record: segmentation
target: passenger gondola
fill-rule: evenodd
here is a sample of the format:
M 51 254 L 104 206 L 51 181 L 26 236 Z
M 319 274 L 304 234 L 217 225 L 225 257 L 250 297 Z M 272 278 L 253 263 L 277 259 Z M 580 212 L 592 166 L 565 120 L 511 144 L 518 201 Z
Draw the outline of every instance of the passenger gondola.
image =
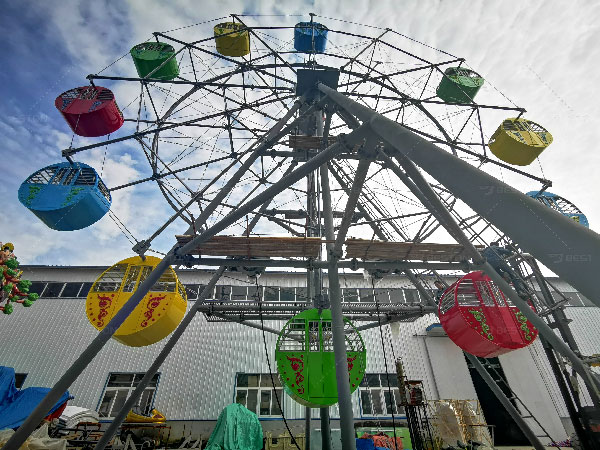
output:
M 528 165 L 532 162 L 551 144 L 553 139 L 551 134 L 544 128 L 540 125 L 532 121 L 522 118 L 505 119 L 492 136 L 488 144 L 492 153 L 500 159 L 510 164 L 522 166 Z
M 327 40 L 328 28 L 320 23 L 314 22 L 300 22 L 294 26 L 294 47 L 297 51 L 305 53 L 324 53 L 326 48 Z
M 63 93 L 56 98 L 55 105 L 75 134 L 86 137 L 95 137 L 107 135 L 117 130 L 123 125 L 124 121 L 123 115 L 116 103 L 114 95 L 109 89 L 97 86 L 86 86 L 72 89 Z
M 275 355 L 278 371 L 282 384 L 286 390 L 295 400 L 303 405 L 313 407 L 322 407 L 335 404 L 338 400 L 335 364 L 333 348 L 331 310 L 309 309 L 298 314 L 288 321 L 282 330 L 277 341 Z M 349 320 L 344 317 L 344 326 L 348 368 L 350 379 L 350 388 L 351 392 L 357 389 L 364 376 L 366 367 L 366 352 L 364 343 L 361 336 Z
M 444 330 L 453 342 L 465 351 L 476 356 L 488 358 L 497 356 L 526 346 L 532 343 L 537 336 L 538 331 L 487 276 L 480 271 L 476 271 L 466 275 L 448 288 L 443 295 L 439 305 L 439 319 Z
M 484 79 L 478 74 L 472 70 L 460 67 L 451 67 L 444 70 L 444 75 L 436 91 L 437 96 L 444 101 L 450 103 L 471 103 L 479 90 L 484 83 Z
M 129 51 L 132 57 L 138 74 L 140 78 L 145 78 L 167 80 L 171 80 L 179 75 L 179 67 L 175 56 L 175 49 L 169 44 L 158 42 L 146 42 L 135 46 Z
M 111 207 L 111 197 L 110 193 L 96 171 L 88 165 L 78 162 L 73 163 L 63 162 L 48 166 L 34 173 L 21 184 L 18 194 L 19 201 L 49 227 L 59 231 L 69 231 L 81 229 L 91 225 L 103 217 Z
M 170 266 L 154 285 L 113 336 L 114 339 L 128 346 L 137 347 L 149 345 L 158 342 L 170 334 L 182 320 L 186 309 L 187 299 L 184 286 L 180 283 L 174 270 Z M 98 330 L 102 330 L 131 296 L 148 275 L 161 262 L 160 258 L 147 256 L 143 260 L 138 255 L 121 261 L 107 269 L 96 281 L 92 286 L 87 296 L 86 305 L 86 311 L 89 322 Z
M 248 31 L 243 24 L 234 22 L 225 22 L 219 24 L 214 27 L 214 33 L 217 51 L 222 55 L 230 57 L 239 57 L 247 55 L 250 53 L 250 36 Z
M 532 191 L 525 194 L 531 197 L 569 218 L 582 225 L 589 228 L 589 224 L 586 216 L 572 203 L 566 199 L 558 195 L 545 191 L 540 192 L 538 191 Z

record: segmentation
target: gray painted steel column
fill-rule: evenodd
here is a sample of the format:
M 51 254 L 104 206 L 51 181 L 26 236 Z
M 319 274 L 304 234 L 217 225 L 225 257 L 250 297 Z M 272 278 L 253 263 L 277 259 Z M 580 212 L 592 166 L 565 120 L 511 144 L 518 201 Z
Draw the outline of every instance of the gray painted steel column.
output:
M 304 450 L 310 450 L 310 445 L 311 423 L 311 408 L 307 406 L 305 408 L 305 443 Z
M 371 160 L 366 158 L 360 160 L 350 192 L 340 227 L 334 245 L 328 247 L 328 266 L 329 293 L 332 316 L 332 334 L 335 357 L 336 375 L 338 394 L 342 448 L 351 450 L 356 448 L 356 443 L 354 435 L 354 423 L 350 389 L 348 368 L 341 300 L 341 293 L 337 263 L 341 256 L 343 244 L 363 185 L 367 175 Z M 323 206 L 325 221 L 326 235 L 328 240 L 334 236 L 333 221 L 329 185 L 325 185 L 323 180 Z M 366 142 L 365 147 L 369 146 L 371 142 Z
M 322 445 L 321 450 L 331 450 L 331 435 L 329 419 L 330 419 L 329 412 L 329 407 L 320 408 L 321 435 L 321 443 Z
M 195 317 L 200 303 L 213 291 L 214 287 L 224 272 L 226 267 L 222 265 L 214 274 L 203 290 L 193 306 L 180 323 L 147 371 L 141 380 L 103 434 L 95 447 L 96 450 L 103 450 L 110 441 L 119 428 L 129 412 L 135 405 L 150 382 L 179 340 L 184 332 Z
M 317 210 L 316 187 L 316 170 L 307 175 L 307 237 L 314 237 L 319 236 L 320 223 L 317 222 L 318 211 Z M 313 114 L 314 117 L 308 116 L 305 122 L 301 124 L 300 131 L 307 135 L 316 136 L 322 136 L 323 132 L 323 125 L 322 110 L 317 109 Z M 320 293 L 320 284 L 317 286 L 318 273 L 321 269 L 307 270 L 307 301 L 313 300 L 313 307 L 315 306 L 314 302 L 316 298 L 317 293 Z M 311 407 L 305 406 L 305 450 L 310 450 L 311 445 L 310 441 L 311 433 Z
M 554 308 L 551 314 L 554 319 L 557 328 L 563 339 L 574 352 L 579 352 L 579 349 L 574 337 L 568 325 L 568 320 L 562 308 Z M 527 259 L 543 297 L 549 308 L 552 308 L 556 303 L 553 297 L 535 259 L 533 258 L 527 257 Z
M 483 366 L 476 357 L 464 351 L 464 353 L 471 363 L 507 411 L 536 450 L 545 450 L 545 446 L 540 441 L 535 434 L 527 424 L 513 405 Z

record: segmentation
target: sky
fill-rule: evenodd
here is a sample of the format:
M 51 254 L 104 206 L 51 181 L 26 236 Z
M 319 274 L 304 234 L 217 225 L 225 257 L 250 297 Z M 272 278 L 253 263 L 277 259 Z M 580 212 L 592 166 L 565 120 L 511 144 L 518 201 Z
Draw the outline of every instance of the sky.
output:
M 57 95 L 71 88 L 86 85 L 85 75 L 98 72 L 116 61 L 106 72 L 136 76 L 127 52 L 134 45 L 151 38 L 151 33 L 200 24 L 177 31 L 178 35 L 193 40 L 211 36 L 212 23 L 201 23 L 233 13 L 274 15 L 283 14 L 316 14 L 322 23 L 354 29 L 352 22 L 392 28 L 405 36 L 460 57 L 485 78 L 487 87 L 527 110 L 527 117 L 541 124 L 553 133 L 554 142 L 531 168 L 555 183 L 550 190 L 574 202 L 587 216 L 592 230 L 600 231 L 600 207 L 597 201 L 597 175 L 600 159 L 596 146 L 599 96 L 596 82 L 600 56 L 600 3 L 589 0 L 561 1 L 406 0 L 354 1 L 229 1 L 211 2 L 177 1 L 168 2 L 150 1 L 4 1 L 0 23 L 4 47 L 0 80 L 0 123 L 2 174 L 0 192 L 4 207 L 0 220 L 0 242 L 14 242 L 16 255 L 23 264 L 73 265 L 109 265 L 131 255 L 131 243 L 109 215 L 84 230 L 68 232 L 50 230 L 17 201 L 18 186 L 34 171 L 61 160 L 60 151 L 70 145 L 73 135 L 53 104 Z M 145 238 L 173 213 L 153 184 L 144 184 L 133 190 L 115 191 L 111 210 L 137 239 Z M 109 188 L 150 175 L 142 153 L 132 143 L 89 151 L 79 159 L 98 168 Z M 185 231 L 186 225 L 179 220 L 154 243 L 164 252 L 173 244 L 173 235 Z M 280 17 L 261 17 L 262 24 L 277 25 Z M 123 99 L 127 93 L 117 84 L 106 82 Z M 82 145 L 89 141 L 77 138 L 76 144 Z

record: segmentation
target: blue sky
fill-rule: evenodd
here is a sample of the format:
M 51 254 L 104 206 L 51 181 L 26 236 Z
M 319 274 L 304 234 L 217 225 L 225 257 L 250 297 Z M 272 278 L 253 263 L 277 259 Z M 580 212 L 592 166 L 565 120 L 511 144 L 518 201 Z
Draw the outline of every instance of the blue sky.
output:
M 54 98 L 65 90 L 86 84 L 85 75 L 99 71 L 128 52 L 132 46 L 151 37 L 152 31 L 166 30 L 225 16 L 232 12 L 270 14 L 319 14 L 323 23 L 341 25 L 325 17 L 390 27 L 417 40 L 465 58 L 470 66 L 483 74 L 488 84 L 528 111 L 528 117 L 546 126 L 554 134 L 554 143 L 540 158 L 540 166 L 531 169 L 554 181 L 552 191 L 569 198 L 587 214 L 592 229 L 600 230 L 600 208 L 597 203 L 597 173 L 600 157 L 596 151 L 599 95 L 596 84 L 600 48 L 597 37 L 600 31 L 600 5 L 595 1 L 566 2 L 537 0 L 492 2 L 455 0 L 351 1 L 332 0 L 327 2 L 248 2 L 136 1 L 60 2 L 6 1 L 0 19 L 4 48 L 0 78 L 0 133 L 2 140 L 0 156 L 4 170 L 0 188 L 4 209 L 0 222 L 0 241 L 14 241 L 20 262 L 32 264 L 110 264 L 130 255 L 131 244 L 108 216 L 85 230 L 63 233 L 49 230 L 18 202 L 16 194 L 19 185 L 29 174 L 46 165 L 60 160 L 60 150 L 69 146 L 72 134 L 54 106 Z M 113 211 L 139 239 L 148 236 L 171 212 L 154 185 L 146 184 L 134 190 L 114 194 Z M 87 153 L 80 159 L 107 170 L 103 177 L 109 187 L 146 176 L 149 172 L 143 156 L 130 142 L 112 147 L 105 154 L 103 148 Z M 174 234 L 185 231 L 185 223 L 175 223 L 156 243 L 156 249 L 169 250 Z M 191 40 L 210 36 L 209 24 L 179 31 L 180 35 Z M 127 55 L 106 72 L 136 75 Z M 111 82 L 103 82 L 104 86 L 115 89 L 124 100 L 129 92 Z M 265 23 L 274 24 L 278 18 L 265 19 Z M 76 137 L 75 144 L 82 145 L 85 140 Z M 351 30 L 355 25 L 344 23 Z

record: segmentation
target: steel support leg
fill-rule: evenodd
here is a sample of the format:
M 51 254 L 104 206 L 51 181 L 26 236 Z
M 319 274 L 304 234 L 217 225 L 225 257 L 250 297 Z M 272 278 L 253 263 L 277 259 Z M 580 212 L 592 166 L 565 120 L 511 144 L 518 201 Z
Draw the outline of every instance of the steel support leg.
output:
M 310 450 L 310 446 L 311 424 L 311 408 L 307 406 L 305 408 L 305 441 L 304 450 Z
M 545 446 L 540 442 L 538 438 L 528 425 L 514 406 L 499 387 L 491 376 L 479 361 L 478 358 L 466 352 L 464 352 L 470 362 L 484 380 L 501 403 L 527 438 L 532 446 L 537 450 L 545 450 Z
M 321 443 L 322 445 L 321 450 L 331 450 L 332 446 L 331 445 L 331 437 L 330 424 L 329 407 L 325 407 L 320 409 L 321 434 Z
M 328 266 L 329 293 L 332 316 L 332 334 L 335 357 L 336 375 L 339 405 L 342 448 L 352 450 L 356 448 L 354 433 L 354 423 L 350 389 L 341 298 L 341 293 L 337 263 L 341 256 L 342 247 L 363 185 L 367 175 L 371 160 L 366 158 L 360 160 L 349 196 L 339 230 L 333 246 L 328 245 Z M 323 205 L 326 235 L 328 240 L 334 238 L 333 217 L 329 185 L 325 183 L 329 177 L 322 178 Z M 366 142 L 365 148 L 369 151 L 370 142 Z

